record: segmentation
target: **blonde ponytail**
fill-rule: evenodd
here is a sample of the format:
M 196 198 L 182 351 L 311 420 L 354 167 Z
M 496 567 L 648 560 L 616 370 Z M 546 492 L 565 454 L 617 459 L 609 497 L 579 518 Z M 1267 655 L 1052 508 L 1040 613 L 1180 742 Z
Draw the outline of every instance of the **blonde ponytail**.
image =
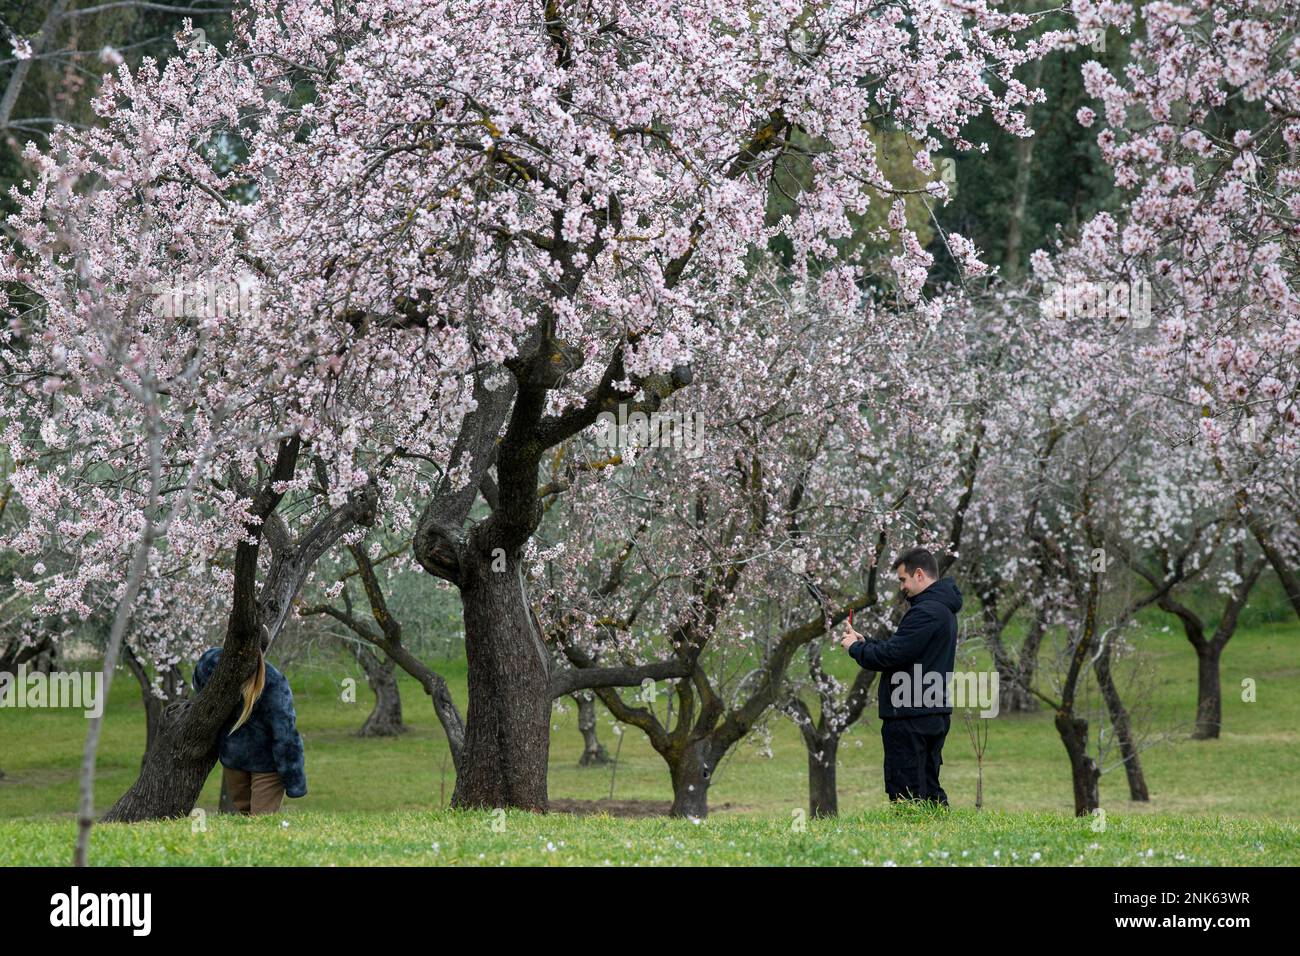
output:
M 247 721 L 254 706 L 264 690 L 266 681 L 266 666 L 263 652 L 260 647 L 257 668 L 253 675 L 249 677 L 241 689 L 243 704 L 242 712 L 229 733 L 232 734 Z

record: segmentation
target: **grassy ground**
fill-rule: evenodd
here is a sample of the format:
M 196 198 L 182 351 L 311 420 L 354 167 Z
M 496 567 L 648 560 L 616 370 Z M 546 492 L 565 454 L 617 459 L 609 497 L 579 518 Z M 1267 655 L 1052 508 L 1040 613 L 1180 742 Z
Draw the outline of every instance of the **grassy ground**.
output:
M 896 811 L 886 808 L 805 823 L 768 815 L 719 814 L 699 823 L 665 818 L 634 819 L 499 811 L 296 812 L 283 817 L 217 817 L 133 825 L 104 825 L 93 831 L 92 860 L 99 865 L 517 865 L 1079 865 L 1174 866 L 1300 864 L 1300 845 L 1295 827 L 1278 822 L 1142 815 L 1108 818 L 1104 832 L 1066 814 L 960 810 L 944 814 Z M 0 821 L 0 851 L 16 865 L 61 865 L 67 863 L 76 826 L 69 820 L 40 822 Z
M 984 812 L 973 811 L 977 767 L 963 724 L 955 719 L 945 752 L 943 783 L 957 812 L 940 819 L 896 818 L 883 797 L 879 723 L 872 715 L 840 746 L 840 821 L 809 821 L 803 834 L 794 829 L 807 798 L 806 755 L 794 726 L 775 719 L 765 740 L 746 742 L 720 766 L 710 793 L 712 813 L 705 825 L 657 819 L 506 815 L 504 832 L 493 832 L 491 815 L 442 813 L 454 782 L 444 740 L 428 701 L 413 681 L 401 681 L 408 732 L 397 739 L 359 739 L 354 735 L 371 703 L 362 679 L 356 704 L 341 701 L 340 682 L 361 675 L 344 657 L 295 668 L 290 674 L 307 751 L 308 797 L 287 802 L 282 819 L 232 820 L 215 814 L 220 774 L 212 774 L 198 805 L 207 811 L 207 832 L 191 833 L 190 821 L 96 831 L 96 862 L 415 862 L 783 862 L 834 863 L 874 862 L 1295 863 L 1300 842 L 1300 665 L 1295 652 L 1300 626 L 1268 623 L 1238 633 L 1224 655 L 1224 733 L 1217 742 L 1186 739 L 1195 703 L 1195 659 L 1180 632 L 1153 630 L 1143 639 L 1156 678 L 1130 702 L 1160 734 L 1142 756 L 1152 798 L 1148 804 L 1130 803 L 1122 767 L 1111 767 L 1101 780 L 1107 830 L 1073 818 L 1068 764 L 1048 712 L 993 719 L 984 764 Z M 86 724 L 77 711 L 3 709 L 0 720 L 0 862 L 63 862 L 70 840 L 77 772 Z M 554 800 L 605 800 L 648 801 L 672 799 L 665 766 L 637 730 L 623 736 L 617 769 L 577 767 L 580 742 L 573 706 L 553 718 L 550 791 Z M 135 682 L 123 671 L 113 686 L 99 759 L 96 805 L 104 808 L 134 781 L 143 747 L 144 715 Z M 465 699 L 463 663 L 441 665 L 460 701 Z M 599 731 L 612 755 L 620 740 L 604 718 Z M 1255 680 L 1257 701 L 1241 701 L 1241 679 Z

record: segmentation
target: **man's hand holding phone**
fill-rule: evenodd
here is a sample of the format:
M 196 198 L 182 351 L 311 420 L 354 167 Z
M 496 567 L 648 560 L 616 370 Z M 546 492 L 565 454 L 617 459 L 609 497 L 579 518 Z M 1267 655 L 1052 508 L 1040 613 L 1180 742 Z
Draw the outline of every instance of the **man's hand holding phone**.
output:
M 863 639 L 862 635 L 855 630 L 852 623 L 853 612 L 851 608 L 849 614 L 849 619 L 845 627 L 844 636 L 840 639 L 841 648 L 847 650 L 855 643 Z

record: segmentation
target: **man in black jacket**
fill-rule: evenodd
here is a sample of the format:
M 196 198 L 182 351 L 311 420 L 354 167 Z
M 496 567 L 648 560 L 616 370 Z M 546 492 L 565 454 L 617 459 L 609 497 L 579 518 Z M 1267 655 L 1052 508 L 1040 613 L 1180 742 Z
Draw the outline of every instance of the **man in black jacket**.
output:
M 956 613 L 962 606 L 962 597 L 951 576 L 936 580 L 938 569 L 934 555 L 921 547 L 906 551 L 894 564 L 901 592 L 909 598 L 909 607 L 892 638 L 870 642 L 848 625 L 841 644 L 861 667 L 882 672 L 878 691 L 884 759 L 885 786 L 890 800 L 930 800 L 947 807 L 949 801 L 939 782 L 942 748 L 951 722 L 950 680 L 955 661 L 957 629 Z

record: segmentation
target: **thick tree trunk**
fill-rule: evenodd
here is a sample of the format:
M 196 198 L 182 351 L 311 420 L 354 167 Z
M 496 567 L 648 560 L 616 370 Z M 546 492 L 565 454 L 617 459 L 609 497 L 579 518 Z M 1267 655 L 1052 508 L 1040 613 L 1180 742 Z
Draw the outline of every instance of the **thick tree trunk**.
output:
M 143 702 L 146 713 L 146 739 L 145 754 L 153 745 L 156 739 L 163 709 L 162 701 L 153 694 L 147 686 L 142 689 Z M 142 754 L 141 764 L 142 770 L 145 762 Z
M 1198 662 L 1198 697 L 1196 721 L 1193 739 L 1217 739 L 1220 735 L 1222 720 L 1222 701 L 1220 679 L 1220 668 L 1222 647 L 1212 642 L 1207 642 L 1197 648 Z
M 1129 715 L 1121 699 L 1110 670 L 1111 647 L 1109 642 L 1095 662 L 1094 667 L 1117 742 L 1120 749 L 1129 786 L 1131 800 L 1145 802 L 1149 800 L 1149 793 L 1141 767 L 1139 754 L 1133 734 Z
M 669 765 L 674 797 L 670 816 L 703 819 L 708 815 L 708 790 L 715 767 L 707 741 L 696 741 L 687 745 Z
M 1076 816 L 1087 816 L 1100 806 L 1098 781 L 1100 773 L 1095 760 L 1088 754 L 1087 745 L 1088 722 L 1071 714 L 1057 712 L 1055 724 L 1071 762 L 1075 809 Z
M 606 765 L 610 760 L 607 750 L 597 737 L 597 712 L 594 696 L 585 691 L 572 695 L 577 704 L 578 718 L 578 726 L 583 738 L 584 748 L 578 764 L 584 767 Z
M 103 822 L 131 822 L 188 815 L 197 802 L 207 778 L 217 761 L 220 733 L 239 703 L 240 688 L 256 667 L 258 638 L 227 641 L 221 661 L 202 691 L 165 707 L 158 722 L 153 743 L 147 749 L 139 776 L 133 785 L 103 816 Z M 243 626 L 243 622 L 237 621 L 231 626 Z
M 103 816 L 103 822 L 131 822 L 188 815 L 197 802 L 207 778 L 217 761 L 218 741 L 216 733 L 199 726 L 200 722 L 193 718 L 193 707 L 183 707 L 178 716 L 169 716 L 166 710 L 158 727 L 154 745 L 147 750 L 139 777 L 131 787 Z
M 451 806 L 458 808 L 490 808 L 509 807 L 546 812 L 550 725 L 549 661 L 525 600 L 523 581 L 517 557 L 498 556 L 494 572 L 492 555 L 476 555 L 469 549 L 461 564 L 459 582 L 465 628 L 469 694 L 464 745 Z
M 393 661 L 386 657 L 382 659 L 367 647 L 354 641 L 347 642 L 354 656 L 365 672 L 368 684 L 375 697 L 374 707 L 357 733 L 362 737 L 383 737 L 400 735 L 407 730 L 403 722 L 400 695 Z
M 838 816 L 837 783 L 837 756 L 839 737 L 835 734 L 824 734 L 817 739 L 816 750 L 808 746 L 809 804 L 810 816 L 815 818 Z
M 228 640 L 222 659 L 202 691 L 167 706 L 161 712 L 152 745 L 147 748 L 139 776 L 133 785 L 102 817 L 102 822 L 137 822 L 145 820 L 187 816 L 196 804 L 209 774 L 217 762 L 220 734 L 239 702 L 239 689 L 256 667 L 258 641 L 255 636 L 252 640 Z M 236 619 L 231 627 L 243 625 Z

